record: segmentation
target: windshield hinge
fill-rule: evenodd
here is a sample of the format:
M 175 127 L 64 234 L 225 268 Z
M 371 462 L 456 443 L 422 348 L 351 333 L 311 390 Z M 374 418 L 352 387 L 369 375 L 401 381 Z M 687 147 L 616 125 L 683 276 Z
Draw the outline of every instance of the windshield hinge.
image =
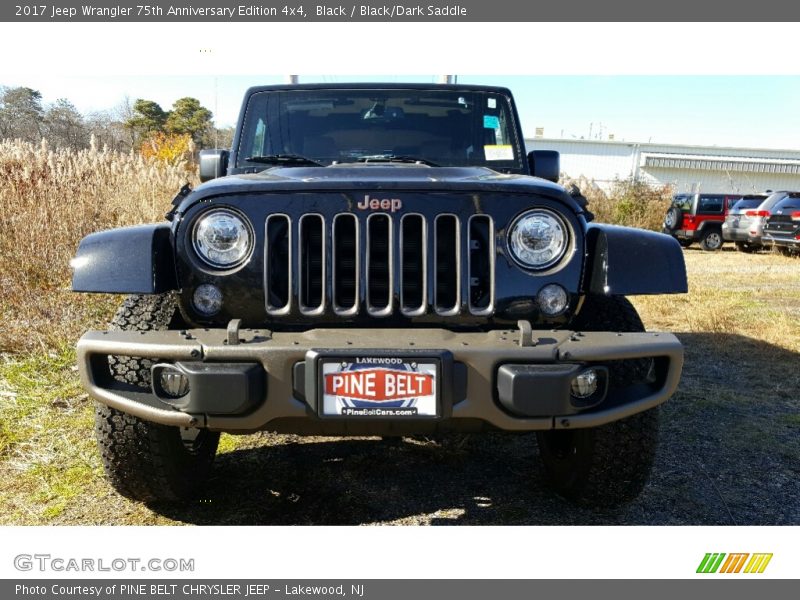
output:
M 165 214 L 165 219 L 169 221 L 173 220 L 177 212 L 178 207 L 182 201 L 192 190 L 191 186 L 187 182 L 180 190 L 173 199 L 171 203 L 173 208 Z

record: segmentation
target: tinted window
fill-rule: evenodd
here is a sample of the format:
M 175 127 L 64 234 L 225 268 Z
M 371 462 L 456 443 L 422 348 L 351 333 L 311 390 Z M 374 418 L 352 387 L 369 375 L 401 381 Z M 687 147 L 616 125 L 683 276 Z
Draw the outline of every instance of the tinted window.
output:
M 701 196 L 698 205 L 698 212 L 707 213 L 721 213 L 723 210 L 723 196 Z
M 376 89 L 370 90 L 278 90 L 255 93 L 249 100 L 238 150 L 237 166 L 257 166 L 257 161 L 247 161 L 248 157 L 278 154 L 297 154 L 324 164 L 348 162 L 367 157 L 405 156 L 427 160 L 442 166 L 487 166 L 498 170 L 523 171 L 524 161 L 509 98 L 499 93 L 456 90 L 437 90 Z
M 732 210 L 738 210 L 753 209 L 758 207 L 762 203 L 763 199 L 759 198 L 760 199 L 744 199 L 740 200 L 733 205 Z
M 779 191 L 771 194 L 759 207 L 760 211 L 761 210 L 771 211 L 779 202 L 787 197 L 788 193 L 784 191 Z
M 771 212 L 775 213 L 778 211 L 783 211 L 783 214 L 788 214 L 787 211 L 795 211 L 800 210 L 800 198 L 794 197 L 789 197 L 777 203 Z

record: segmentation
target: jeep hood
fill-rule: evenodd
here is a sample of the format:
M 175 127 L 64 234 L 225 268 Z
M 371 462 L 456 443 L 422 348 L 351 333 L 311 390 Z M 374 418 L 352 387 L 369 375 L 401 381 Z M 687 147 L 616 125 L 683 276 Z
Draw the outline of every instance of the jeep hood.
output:
M 405 163 L 382 164 L 343 164 L 324 167 L 273 167 L 257 173 L 232 175 L 209 181 L 197 187 L 182 203 L 181 212 L 190 205 L 210 197 L 235 194 L 272 193 L 299 191 L 303 192 L 357 190 L 389 190 L 486 193 L 497 192 L 543 195 L 566 203 L 577 212 L 583 212 L 562 187 L 546 180 L 525 175 L 500 173 L 491 169 L 482 167 L 431 167 Z

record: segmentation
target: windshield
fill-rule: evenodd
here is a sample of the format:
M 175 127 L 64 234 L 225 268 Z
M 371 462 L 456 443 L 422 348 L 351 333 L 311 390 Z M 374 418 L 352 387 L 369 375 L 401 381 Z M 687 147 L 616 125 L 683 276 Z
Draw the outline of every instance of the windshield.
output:
M 304 158 L 326 165 L 346 162 L 400 160 L 412 162 L 416 159 L 438 166 L 486 166 L 500 171 L 523 172 L 523 160 L 509 99 L 502 94 L 483 91 L 431 90 L 356 90 L 338 89 L 334 90 L 283 90 L 258 92 L 250 97 L 237 152 L 237 167 L 265 167 L 272 157 L 289 155 Z

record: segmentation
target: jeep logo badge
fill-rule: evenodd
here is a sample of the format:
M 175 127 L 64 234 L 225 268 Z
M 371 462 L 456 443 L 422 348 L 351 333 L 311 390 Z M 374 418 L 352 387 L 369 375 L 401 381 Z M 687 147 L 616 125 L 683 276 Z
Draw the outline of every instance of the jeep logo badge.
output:
M 388 199 L 384 199 L 370 198 L 368 194 L 365 194 L 363 201 L 357 203 L 357 208 L 360 210 L 380 210 L 389 211 L 393 213 L 402 209 L 402 201 L 396 198 Z

